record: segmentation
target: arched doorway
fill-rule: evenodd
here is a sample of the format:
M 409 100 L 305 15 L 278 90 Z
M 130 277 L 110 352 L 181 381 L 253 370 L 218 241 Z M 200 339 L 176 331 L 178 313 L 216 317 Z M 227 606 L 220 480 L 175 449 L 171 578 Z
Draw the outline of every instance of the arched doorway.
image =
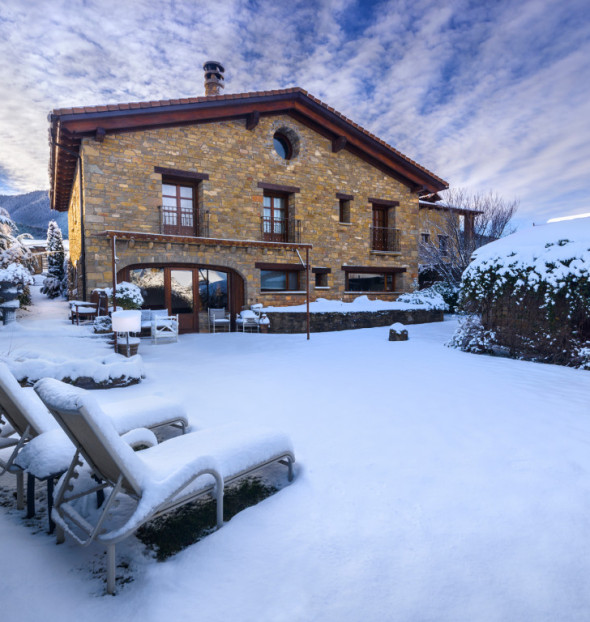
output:
M 128 266 L 120 270 L 116 276 L 119 282 L 124 280 L 135 284 L 141 289 L 144 300 L 143 309 L 167 309 L 168 313 L 179 316 L 179 332 L 196 332 L 208 330 L 208 308 L 223 308 L 230 313 L 232 330 L 235 330 L 235 315 L 240 312 L 244 303 L 244 283 L 242 277 L 229 267 L 175 263 L 173 264 L 137 264 Z

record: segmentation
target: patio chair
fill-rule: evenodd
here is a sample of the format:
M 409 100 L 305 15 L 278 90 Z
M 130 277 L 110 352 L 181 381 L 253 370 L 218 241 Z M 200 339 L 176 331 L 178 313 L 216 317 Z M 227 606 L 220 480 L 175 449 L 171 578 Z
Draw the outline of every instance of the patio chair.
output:
M 226 313 L 225 308 L 209 308 L 208 312 L 209 322 L 209 326 L 210 332 L 216 333 L 221 330 L 229 332 L 230 328 L 230 320 Z
M 178 315 L 169 316 L 167 310 L 152 311 L 151 330 L 152 343 L 157 343 L 163 340 L 178 342 L 179 323 Z
M 48 505 L 52 499 L 51 492 L 54 479 L 67 469 L 75 450 L 54 419 L 32 389 L 22 388 L 5 363 L 0 362 L 0 414 L 15 431 L 9 455 L 2 458 L 2 470 L 17 474 L 17 507 L 23 496 L 23 471 L 28 472 L 27 518 L 35 515 L 35 479 L 48 482 Z M 124 434 L 136 428 L 149 428 L 153 430 L 168 425 L 179 427 L 184 434 L 188 421 L 183 407 L 172 401 L 153 396 L 141 399 L 124 400 L 107 405 L 105 409 L 118 433 Z M 82 389 L 71 387 L 72 391 L 82 391 Z
M 37 382 L 34 389 L 76 446 L 76 453 L 66 474 L 60 479 L 56 493 L 53 515 L 58 527 L 58 541 L 63 541 L 66 533 L 82 546 L 87 546 L 95 540 L 107 546 L 107 593 L 115 593 L 115 545 L 132 534 L 143 524 L 204 494 L 213 493 L 217 504 L 217 528 L 223 525 L 223 485 L 278 460 L 288 465 L 288 478 L 292 481 L 294 456 L 290 440 L 283 434 L 242 424 L 226 425 L 173 438 L 153 447 L 135 453 L 121 440 L 111 421 L 88 392 L 73 391 L 71 386 L 46 378 Z M 81 499 L 97 489 L 107 487 L 111 490 L 99 514 L 90 515 Z M 125 495 L 133 502 L 130 515 L 123 516 L 123 512 L 110 512 L 118 495 Z
M 255 312 L 251 310 L 242 310 L 237 320 L 238 326 L 241 326 L 243 333 L 250 329 L 250 332 L 255 331 L 260 332 L 260 327 L 258 318 Z

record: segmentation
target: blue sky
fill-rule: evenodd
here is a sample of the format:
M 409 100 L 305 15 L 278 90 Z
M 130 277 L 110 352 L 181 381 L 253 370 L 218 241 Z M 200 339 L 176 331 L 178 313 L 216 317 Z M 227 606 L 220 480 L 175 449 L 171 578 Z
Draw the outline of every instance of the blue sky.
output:
M 47 114 L 52 108 L 204 95 L 202 63 L 212 57 L 226 65 L 226 93 L 301 86 L 454 185 L 482 192 L 494 190 L 509 200 L 520 199 L 520 223 L 543 222 L 549 218 L 590 211 L 590 24 L 587 0 L 488 1 L 400 0 L 363 1 L 351 0 L 223 0 L 211 1 L 163 0 L 0 0 L 0 82 L 3 94 L 0 104 L 0 195 L 48 188 Z

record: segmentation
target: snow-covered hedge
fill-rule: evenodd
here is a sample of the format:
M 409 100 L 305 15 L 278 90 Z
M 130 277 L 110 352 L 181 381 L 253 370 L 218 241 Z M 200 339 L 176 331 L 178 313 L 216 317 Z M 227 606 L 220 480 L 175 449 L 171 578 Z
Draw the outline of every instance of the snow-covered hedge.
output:
M 442 295 L 433 287 L 432 287 L 410 293 L 401 294 L 397 299 L 397 303 L 405 303 L 413 305 L 419 305 L 430 310 L 448 311 L 449 308 Z
M 50 359 L 45 358 L 36 351 L 18 350 L 12 353 L 10 357 L 0 357 L 1 361 L 5 362 L 19 382 L 27 385 L 31 385 L 41 378 L 50 377 L 78 386 L 89 388 L 98 388 L 121 387 L 138 383 L 145 375 L 142 358 L 138 355 L 130 358 L 126 358 L 118 354 L 111 354 L 100 358 L 90 359 L 69 358 L 61 356 L 55 356 Z
M 584 352 L 590 345 L 590 217 L 532 228 L 507 237 L 478 249 L 476 256 L 463 275 L 461 286 L 461 301 L 464 307 L 482 315 L 482 329 L 492 335 L 496 345 L 507 348 L 508 355 L 584 367 L 586 363 Z M 474 325 L 465 322 L 457 338 L 458 342 L 469 343 L 476 332 Z

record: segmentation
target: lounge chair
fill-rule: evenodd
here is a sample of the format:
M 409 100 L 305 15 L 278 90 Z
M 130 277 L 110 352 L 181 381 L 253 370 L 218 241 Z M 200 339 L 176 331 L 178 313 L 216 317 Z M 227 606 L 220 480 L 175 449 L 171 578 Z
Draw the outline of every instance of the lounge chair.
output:
M 54 419 L 32 389 L 22 388 L 5 363 L 0 362 L 0 414 L 14 430 L 14 437 L 10 437 L 15 443 L 11 445 L 12 451 L 2 462 L 6 465 L 2 468 L 17 475 L 17 506 L 23 497 L 22 471 L 28 472 L 27 516 L 31 518 L 35 514 L 34 503 L 34 493 L 35 479 L 48 482 L 48 504 L 51 504 L 51 489 L 54 479 L 68 468 L 75 450 Z M 149 428 L 153 430 L 166 425 L 181 427 L 183 434 L 189 424 L 183 407 L 176 403 L 159 397 L 151 396 L 146 398 L 120 401 L 107 405 L 105 409 L 118 433 L 124 434 L 135 428 Z M 71 386 L 72 391 L 79 392 L 84 390 Z
M 292 480 L 294 456 L 290 440 L 284 434 L 240 424 L 227 425 L 179 436 L 139 452 L 134 452 L 122 441 L 110 420 L 88 392 L 81 393 L 58 381 L 46 378 L 37 382 L 34 389 L 76 446 L 76 454 L 66 474 L 60 479 L 56 492 L 53 516 L 58 528 L 58 540 L 62 541 L 66 533 L 82 546 L 86 546 L 95 540 L 107 546 L 107 593 L 115 593 L 115 544 L 136 532 L 142 524 L 211 491 L 217 500 L 217 528 L 223 524 L 223 485 L 273 462 L 280 461 L 288 466 L 288 478 Z M 95 513 L 94 518 L 82 509 L 87 505 L 78 501 L 100 488 L 112 487 L 99 515 Z M 109 516 L 115 500 L 121 493 L 134 502 L 130 516 Z

